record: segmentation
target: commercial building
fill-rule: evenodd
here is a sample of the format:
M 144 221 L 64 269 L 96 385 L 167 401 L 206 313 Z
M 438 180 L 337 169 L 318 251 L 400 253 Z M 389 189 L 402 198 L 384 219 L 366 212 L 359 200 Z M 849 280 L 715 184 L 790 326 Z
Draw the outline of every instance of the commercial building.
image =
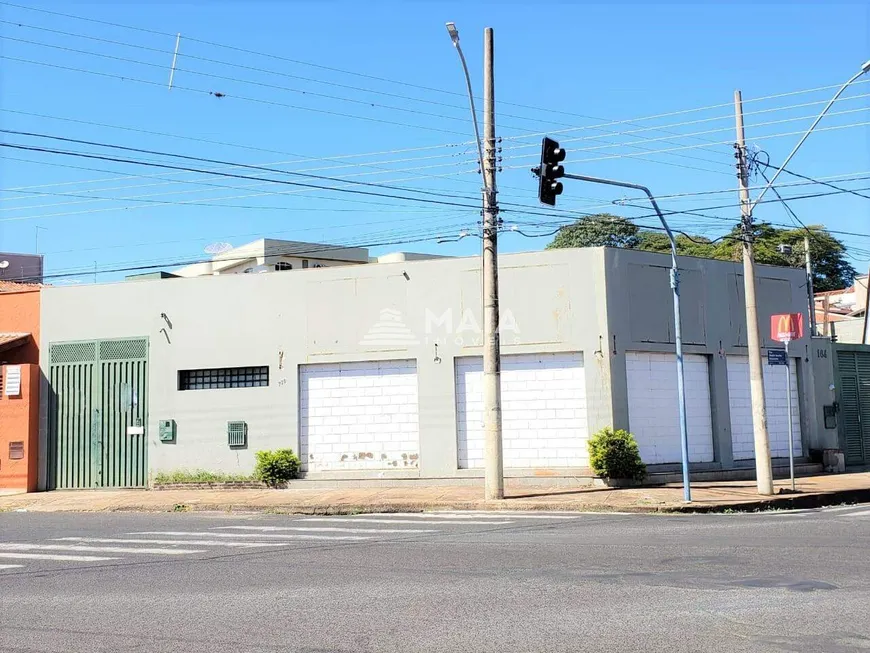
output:
M 256 450 L 290 447 L 299 452 L 307 478 L 462 478 L 482 475 L 481 282 L 478 257 L 412 261 L 302 269 L 294 274 L 237 274 L 44 289 L 42 305 L 42 371 L 49 389 L 42 404 L 40 487 L 144 486 L 155 472 L 197 468 L 227 472 L 251 472 Z M 628 429 L 637 437 L 644 460 L 655 469 L 675 469 L 680 457 L 672 303 L 667 256 L 641 251 L 591 248 L 504 255 L 500 263 L 504 454 L 509 476 L 574 476 L 588 473 L 587 438 L 605 425 Z M 752 468 L 753 444 L 741 266 L 729 262 L 680 257 L 691 461 L 695 470 Z M 838 446 L 838 430 L 823 419 L 821 405 L 834 402 L 833 389 L 814 385 L 812 342 L 806 337 L 792 344 L 791 384 L 796 456 Z M 758 266 L 759 317 L 764 348 L 782 347 L 768 338 L 770 314 L 807 312 L 802 270 Z M 764 367 L 772 455 L 787 457 L 786 367 Z
M 14 283 L 0 280 L 0 489 L 13 489 L 34 490 L 37 484 L 37 464 L 39 391 L 40 289 L 39 285 Z

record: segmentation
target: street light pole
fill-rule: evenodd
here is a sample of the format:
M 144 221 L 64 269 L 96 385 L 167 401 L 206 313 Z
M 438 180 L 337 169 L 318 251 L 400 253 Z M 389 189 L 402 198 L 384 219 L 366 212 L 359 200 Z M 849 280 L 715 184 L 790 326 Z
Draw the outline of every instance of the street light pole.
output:
M 483 404 L 485 500 L 504 499 L 504 484 L 500 368 L 499 301 L 497 248 L 498 218 L 495 154 L 494 68 L 494 41 L 492 28 L 486 28 L 484 34 L 484 142 L 481 143 L 470 76 L 460 44 L 458 31 L 454 23 L 446 23 L 447 29 L 460 57 L 465 76 L 483 181 L 482 278 L 483 332 Z
M 563 178 L 634 189 L 645 193 L 659 218 L 668 238 L 671 250 L 672 266 L 670 272 L 670 284 L 673 292 L 677 378 L 681 447 L 681 455 L 684 492 L 684 502 L 691 502 L 691 489 L 689 469 L 688 436 L 685 394 L 684 361 L 682 343 L 680 295 L 679 288 L 679 272 L 677 262 L 677 247 L 675 238 L 654 197 L 647 187 L 636 184 L 588 176 L 564 173 Z

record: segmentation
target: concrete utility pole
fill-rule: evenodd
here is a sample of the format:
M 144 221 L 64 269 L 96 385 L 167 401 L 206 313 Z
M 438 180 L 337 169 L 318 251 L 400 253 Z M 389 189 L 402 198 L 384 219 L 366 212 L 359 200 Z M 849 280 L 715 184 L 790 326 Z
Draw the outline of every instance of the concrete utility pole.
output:
M 809 307 L 809 321 L 810 337 L 816 336 L 815 306 L 812 270 L 812 264 L 810 248 L 810 240 L 808 236 L 804 236 L 805 259 L 806 273 L 806 279 Z
M 497 255 L 498 213 L 496 194 L 496 166 L 494 89 L 494 41 L 492 28 L 486 28 L 484 34 L 484 161 L 482 167 L 484 182 L 483 235 L 484 350 L 483 355 L 483 383 L 485 450 L 485 499 L 504 499 L 502 424 L 500 381 L 499 292 Z
M 448 22 L 446 26 L 452 41 L 457 50 L 464 71 L 483 182 L 483 218 L 481 263 L 482 269 L 483 342 L 483 407 L 485 500 L 504 499 L 504 487 L 500 377 L 499 294 L 498 283 L 497 238 L 499 224 L 497 203 L 494 93 L 494 40 L 492 28 L 486 28 L 484 34 L 484 137 L 482 146 L 478 126 L 470 75 L 460 44 L 458 31 L 454 23 Z
M 752 216 L 752 206 L 750 202 L 741 92 L 737 90 L 734 95 L 736 124 L 739 190 L 742 219 L 744 286 L 747 338 L 753 423 L 757 488 L 759 495 L 773 495 L 773 483 L 763 377 L 763 371 L 757 310 L 755 268 L 753 245 Z

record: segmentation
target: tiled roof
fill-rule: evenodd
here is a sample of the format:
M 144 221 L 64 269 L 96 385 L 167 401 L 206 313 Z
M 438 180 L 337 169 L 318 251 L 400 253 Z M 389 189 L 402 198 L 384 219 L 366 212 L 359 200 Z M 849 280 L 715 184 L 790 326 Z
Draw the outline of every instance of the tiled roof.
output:
M 8 281 L 0 280 L 0 293 L 7 292 L 22 292 L 39 290 L 42 286 L 42 284 L 34 283 L 27 283 Z
M 31 334 L 30 333 L 16 332 L 0 332 L 0 351 L 2 351 L 14 348 L 24 344 Z

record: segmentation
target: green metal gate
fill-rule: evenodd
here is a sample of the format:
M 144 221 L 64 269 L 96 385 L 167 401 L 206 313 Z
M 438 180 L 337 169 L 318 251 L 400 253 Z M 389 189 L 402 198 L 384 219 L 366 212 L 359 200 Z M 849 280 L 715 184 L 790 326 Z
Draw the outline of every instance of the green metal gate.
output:
M 840 415 L 839 421 L 841 446 L 845 453 L 846 463 L 850 465 L 870 464 L 870 346 L 837 344 L 835 348 L 839 391 Z
M 50 346 L 49 463 L 49 488 L 144 487 L 147 483 L 147 338 L 57 343 Z

